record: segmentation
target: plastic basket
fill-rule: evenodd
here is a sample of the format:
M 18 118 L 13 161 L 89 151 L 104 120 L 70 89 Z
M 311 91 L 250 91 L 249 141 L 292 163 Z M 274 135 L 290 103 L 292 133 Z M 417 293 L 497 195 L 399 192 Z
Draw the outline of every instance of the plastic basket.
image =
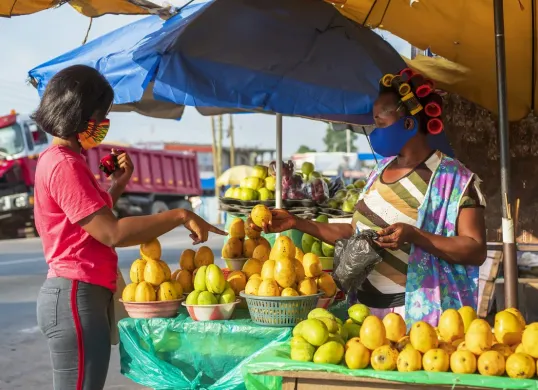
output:
M 319 293 L 314 295 L 291 297 L 262 297 L 245 294 L 243 290 L 239 295 L 246 299 L 251 318 L 254 323 L 265 326 L 292 327 L 296 325 L 307 318 L 309 312 L 316 308 L 319 299 L 324 293 Z

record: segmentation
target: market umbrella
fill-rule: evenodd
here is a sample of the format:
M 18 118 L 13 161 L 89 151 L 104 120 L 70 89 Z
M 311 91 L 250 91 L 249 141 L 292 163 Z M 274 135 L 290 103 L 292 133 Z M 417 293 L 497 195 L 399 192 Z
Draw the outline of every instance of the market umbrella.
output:
M 342 14 L 359 23 L 372 28 L 382 28 L 406 40 L 412 45 L 421 49 L 429 49 L 441 58 L 419 57 L 408 64 L 438 82 L 438 86 L 447 91 L 456 93 L 496 113 L 498 112 L 497 101 L 495 34 L 494 33 L 494 0 L 475 0 L 471 1 L 459 0 L 444 2 L 437 0 L 331 0 Z M 519 120 L 538 108 L 537 99 L 538 95 L 537 86 L 538 67 L 536 54 L 538 33 L 536 21 L 538 10 L 534 0 L 503 1 L 506 36 L 507 95 L 509 120 Z
M 373 123 L 370 113 L 378 91 L 378 83 L 383 74 L 403 69 L 405 63 L 394 49 L 376 33 L 345 18 L 331 5 L 315 0 L 228 0 L 193 4 L 183 8 L 179 14 L 165 21 L 155 16 L 146 18 L 114 31 L 35 68 L 28 73 L 41 94 L 52 76 L 61 69 L 76 64 L 84 64 L 95 67 L 108 79 L 115 91 L 115 105 L 129 105 L 128 109 L 144 104 L 143 114 L 158 117 L 170 112 L 170 108 L 187 105 L 207 110 L 217 107 L 232 112 L 243 111 L 276 113 L 352 123 L 366 124 Z
M 146 0 L 73 0 L 69 1 L 65 0 L 4 0 L 0 2 L 0 17 L 10 17 L 31 14 L 62 5 L 66 3 L 70 4 L 73 8 L 82 14 L 89 17 L 98 17 L 107 14 L 140 14 L 159 13 L 165 15 L 168 13 L 169 7 L 164 7 Z
M 241 180 L 248 177 L 252 176 L 253 168 L 249 166 L 240 165 L 227 169 L 222 175 L 217 178 L 217 184 L 219 187 L 224 186 L 235 186 L 240 184 Z

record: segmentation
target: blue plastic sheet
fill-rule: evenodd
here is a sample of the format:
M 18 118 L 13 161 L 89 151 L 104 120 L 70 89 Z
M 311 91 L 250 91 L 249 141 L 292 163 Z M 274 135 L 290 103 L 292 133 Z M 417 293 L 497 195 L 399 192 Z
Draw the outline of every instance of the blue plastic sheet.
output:
M 282 328 L 264 327 L 253 324 L 249 318 L 248 311 L 238 309 L 234 314 L 234 319 L 227 321 L 195 322 L 184 312 L 174 319 L 125 319 L 119 322 L 120 335 L 121 373 L 135 382 L 152 389 L 163 390 L 197 389 L 202 390 L 237 390 L 246 389 L 240 372 L 243 365 L 270 347 L 287 340 L 291 337 L 291 328 Z

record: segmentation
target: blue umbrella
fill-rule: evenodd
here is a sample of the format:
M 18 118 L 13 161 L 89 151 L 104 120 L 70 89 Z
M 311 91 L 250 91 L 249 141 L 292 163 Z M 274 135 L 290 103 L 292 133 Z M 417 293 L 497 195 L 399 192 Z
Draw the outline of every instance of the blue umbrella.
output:
M 197 107 L 202 113 L 231 112 L 266 112 L 351 123 L 372 124 L 371 110 L 378 91 L 378 83 L 383 74 L 395 72 L 405 67 L 405 63 L 396 51 L 381 37 L 369 29 L 353 22 L 343 16 L 331 5 L 319 0 L 227 0 L 195 3 L 183 8 L 180 13 L 165 22 L 156 16 L 147 17 L 94 40 L 85 45 L 32 69 L 29 74 L 41 94 L 52 76 L 60 70 L 75 64 L 85 64 L 96 68 L 108 79 L 115 91 L 115 109 L 121 111 L 132 110 L 156 117 L 179 118 L 185 105 Z

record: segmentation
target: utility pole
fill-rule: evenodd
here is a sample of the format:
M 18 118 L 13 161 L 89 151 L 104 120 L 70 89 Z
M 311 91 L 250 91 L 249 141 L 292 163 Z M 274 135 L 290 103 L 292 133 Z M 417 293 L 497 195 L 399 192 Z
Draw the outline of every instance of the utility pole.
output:
M 229 113 L 229 126 L 228 135 L 230 139 L 230 167 L 234 167 L 235 165 L 235 149 L 234 134 L 233 115 Z
M 215 181 L 214 187 L 215 185 L 215 196 L 218 197 L 218 187 L 217 183 L 218 175 L 218 155 L 216 141 L 216 135 L 215 120 L 214 116 L 211 116 L 212 141 L 213 168 Z
M 220 177 L 222 173 L 222 151 L 223 129 L 223 119 L 222 115 L 219 115 L 218 131 L 217 142 L 217 152 L 218 156 L 217 160 L 218 176 L 216 177 Z M 221 214 L 219 211 L 218 215 L 217 224 L 221 224 Z M 216 197 L 218 198 L 220 195 L 220 189 L 217 184 L 217 190 Z

